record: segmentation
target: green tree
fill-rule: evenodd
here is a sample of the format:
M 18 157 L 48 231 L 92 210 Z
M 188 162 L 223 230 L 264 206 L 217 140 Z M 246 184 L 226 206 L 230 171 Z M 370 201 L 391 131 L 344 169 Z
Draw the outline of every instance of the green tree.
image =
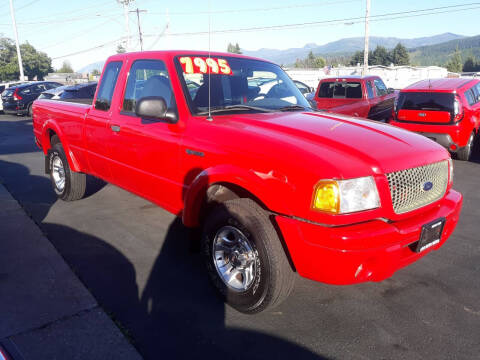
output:
M 56 72 L 61 73 L 72 73 L 74 72 L 70 62 L 67 60 L 65 60 L 62 65 L 63 66 L 56 71 Z
M 369 64 L 374 65 L 382 65 L 386 66 L 390 65 L 391 61 L 390 55 L 386 48 L 382 46 L 377 46 L 375 50 L 373 52 L 371 56 L 369 56 Z
M 126 53 L 126 49 L 124 48 L 122 44 L 118 44 L 116 51 L 118 53 Z
M 456 50 L 451 57 L 451 59 L 447 62 L 446 66 L 448 70 L 448 71 L 458 73 L 462 72 L 463 66 L 463 64 L 460 51 L 459 52 L 458 46 Z
M 350 63 L 351 66 L 355 66 L 358 64 L 363 64 L 364 62 L 364 52 L 362 51 L 356 51 L 351 58 L 349 63 Z M 371 54 L 371 53 L 370 51 L 369 58 L 370 60 Z M 371 63 L 371 61 L 368 62 Z
M 20 45 L 20 49 L 22 57 L 22 61 L 25 75 L 31 80 L 35 78 L 41 80 L 49 72 L 53 71 L 51 67 L 51 60 L 44 52 L 39 52 L 31 45 L 28 42 Z M 18 79 L 20 74 L 15 44 L 10 38 L 0 38 L 0 80 L 4 81 Z
M 410 63 L 410 57 L 407 48 L 400 43 L 398 43 L 395 48 L 391 51 L 391 53 L 390 57 L 393 64 L 398 65 L 409 65 Z
M 242 54 L 242 52 L 238 43 L 235 44 L 229 43 L 227 47 L 227 51 L 230 53 Z
M 478 59 L 475 57 L 471 56 L 467 58 L 463 65 L 463 71 L 466 72 L 476 72 L 480 71 L 480 63 Z

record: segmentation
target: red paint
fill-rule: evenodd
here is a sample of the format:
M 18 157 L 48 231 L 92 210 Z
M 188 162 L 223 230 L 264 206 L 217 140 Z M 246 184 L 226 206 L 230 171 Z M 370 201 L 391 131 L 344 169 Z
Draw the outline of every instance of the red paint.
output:
M 72 169 L 95 175 L 150 200 L 176 214 L 182 214 L 184 225 L 198 226 L 205 192 L 213 183 L 233 184 L 249 193 L 274 215 L 299 275 L 326 282 L 343 284 L 382 279 L 389 276 L 397 269 L 421 257 L 431 250 L 418 254 L 402 246 L 417 239 L 422 225 L 437 217 L 446 216 L 447 222 L 441 245 L 452 232 L 458 220 L 462 197 L 449 186 L 443 199 L 419 209 L 400 215 L 394 213 L 390 192 L 385 174 L 448 159 L 449 155 L 445 149 L 419 136 L 395 127 L 351 117 L 334 114 L 299 112 L 245 113 L 212 116 L 214 121 L 208 121 L 206 116 L 194 116 L 190 113 L 174 63 L 175 56 L 207 56 L 207 52 L 168 51 L 119 54 L 111 57 L 107 62 L 118 61 L 123 62 L 109 111 L 100 111 L 86 105 L 48 100 L 37 100 L 34 104 L 34 134 L 45 155 L 50 147 L 49 137 L 52 130 L 58 135 L 66 151 Z M 171 80 L 178 111 L 178 123 L 157 122 L 146 124 L 139 118 L 120 113 L 129 67 L 138 59 L 160 59 L 164 61 Z M 342 215 L 334 215 L 311 210 L 314 186 L 322 179 L 348 179 L 365 176 L 374 176 L 382 206 L 377 209 Z M 213 57 L 242 56 L 231 54 L 212 53 Z M 112 132 L 111 125 L 120 125 L 122 132 Z M 354 276 L 361 264 L 363 270 Z
M 319 83 L 314 99 L 317 104 L 317 109 L 326 110 L 329 112 L 349 115 L 377 120 L 387 120 L 391 118 L 391 113 L 393 109 L 394 101 L 398 92 L 393 92 L 384 94 L 379 92 L 375 85 L 375 80 L 382 80 L 377 76 L 368 76 L 364 77 L 354 76 L 344 76 L 346 77 L 328 78 L 322 79 Z M 321 97 L 320 91 L 322 84 L 331 84 L 334 83 L 360 83 L 361 87 L 358 92 L 362 94 L 360 98 L 353 98 Z M 371 87 L 370 95 L 366 84 Z
M 451 97 L 457 101 L 458 105 L 458 111 L 456 115 L 446 111 L 416 110 L 406 110 L 399 107 L 394 114 L 394 119 L 390 124 L 415 132 L 433 134 L 430 138 L 435 138 L 434 134 L 445 135 L 449 135 L 451 139 L 450 143 L 443 145 L 455 152 L 459 148 L 467 145 L 470 136 L 473 132 L 477 133 L 480 125 L 480 101 L 472 105 L 468 103 L 467 96 L 477 96 L 473 93 L 474 87 L 479 87 L 480 80 L 476 79 L 456 78 L 448 78 L 444 79 L 436 79 L 424 80 L 411 85 L 400 91 L 399 99 L 405 94 L 419 93 L 432 94 L 451 94 Z M 468 95 L 469 91 L 472 95 Z

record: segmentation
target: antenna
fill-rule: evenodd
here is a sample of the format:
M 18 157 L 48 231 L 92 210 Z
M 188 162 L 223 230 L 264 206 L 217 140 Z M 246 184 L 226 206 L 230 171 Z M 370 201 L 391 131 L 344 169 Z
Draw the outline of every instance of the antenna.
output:
M 208 74 L 208 115 L 207 120 L 209 121 L 213 121 L 213 119 L 211 116 L 211 68 L 207 66 Z M 208 57 L 210 60 L 211 56 L 211 0 L 209 0 L 208 15 Z

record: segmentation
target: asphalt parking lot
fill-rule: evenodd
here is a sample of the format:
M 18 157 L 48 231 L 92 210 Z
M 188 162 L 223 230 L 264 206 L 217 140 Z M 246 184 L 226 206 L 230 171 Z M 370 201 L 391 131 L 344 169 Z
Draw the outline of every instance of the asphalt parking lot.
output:
M 186 230 L 175 216 L 142 199 L 112 185 L 90 183 L 89 197 L 73 203 L 57 201 L 48 178 L 43 171 L 43 155 L 34 145 L 31 120 L 25 117 L 0 115 L 0 180 L 35 221 L 103 308 L 108 313 L 146 359 L 212 358 L 239 359 L 478 359 L 480 351 L 480 221 L 480 156 L 468 163 L 455 161 L 455 186 L 465 197 L 461 219 L 456 231 L 445 246 L 383 282 L 341 287 L 325 285 L 299 278 L 294 291 L 287 301 L 274 310 L 251 316 L 241 314 L 221 303 L 209 282 L 199 254 L 191 250 Z

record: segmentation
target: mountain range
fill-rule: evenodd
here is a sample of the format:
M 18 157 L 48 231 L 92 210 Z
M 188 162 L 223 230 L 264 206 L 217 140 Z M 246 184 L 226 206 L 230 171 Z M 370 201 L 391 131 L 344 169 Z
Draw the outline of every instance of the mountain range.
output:
M 242 52 L 246 55 L 267 59 L 278 64 L 283 64 L 288 65 L 294 63 L 296 59 L 302 59 L 306 57 L 311 50 L 316 55 L 331 57 L 333 55 L 342 55 L 351 54 L 356 51 L 363 50 L 364 46 L 364 37 L 353 37 L 351 38 L 345 38 L 322 45 L 318 45 L 314 43 L 310 43 L 301 48 L 292 48 L 283 50 L 263 48 L 258 50 L 252 51 L 242 49 Z M 446 42 L 465 38 L 464 36 L 451 33 L 445 33 L 433 36 L 407 39 L 392 37 L 379 37 L 373 36 L 369 38 L 370 49 L 375 49 L 376 46 L 383 46 L 390 49 L 401 43 L 409 49 L 418 47 L 434 45 Z
M 464 59 L 468 56 L 475 56 L 480 58 L 480 36 L 466 37 L 461 35 L 450 33 L 435 35 L 435 36 L 407 39 L 392 37 L 378 37 L 374 36 L 370 37 L 370 49 L 374 49 L 379 45 L 390 49 L 401 43 L 409 49 L 412 64 L 421 65 L 444 65 L 448 60 L 449 56 L 458 48 L 461 52 Z M 254 51 L 242 49 L 243 54 L 269 60 L 278 64 L 292 65 L 296 59 L 302 59 L 306 57 L 311 50 L 316 55 L 323 56 L 327 58 L 343 57 L 348 59 L 355 51 L 363 50 L 364 44 L 364 37 L 353 37 L 351 38 L 345 38 L 322 45 L 318 45 L 314 43 L 309 43 L 300 48 L 292 48 L 281 50 L 264 48 Z M 105 61 L 100 61 L 88 65 L 78 70 L 81 73 L 90 73 L 95 69 L 101 71 Z

